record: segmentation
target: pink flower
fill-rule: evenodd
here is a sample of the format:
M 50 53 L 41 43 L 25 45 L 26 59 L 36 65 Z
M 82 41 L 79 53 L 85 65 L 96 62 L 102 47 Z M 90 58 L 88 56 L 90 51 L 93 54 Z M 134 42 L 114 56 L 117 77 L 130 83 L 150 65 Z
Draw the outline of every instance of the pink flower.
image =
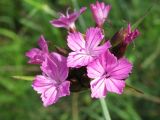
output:
M 82 66 L 86 66 L 87 65 L 95 59 L 101 54 L 107 50 L 111 46 L 109 41 L 100 46 L 98 46 L 104 37 L 104 35 L 102 33 L 100 28 L 89 28 L 86 33 L 86 35 L 85 37 L 79 32 L 70 33 L 68 36 L 67 40 L 69 48 L 74 52 L 69 53 L 69 55 L 67 59 L 67 66 L 70 67 L 74 67 L 78 68 Z
M 59 99 L 60 98 L 64 96 L 70 95 L 70 89 L 69 91 L 70 83 L 70 82 L 66 80 L 66 79 L 68 75 L 68 71 L 69 71 L 66 64 L 66 58 L 56 53 L 51 53 L 46 59 L 43 63 L 41 67 L 42 71 L 43 71 L 43 75 L 37 75 L 32 85 L 33 89 L 38 92 L 41 96 L 43 103 L 44 106 L 46 107 L 52 104 L 57 102 Z
M 74 13 L 70 14 L 68 13 L 68 9 L 66 15 L 62 14 L 61 15 L 59 19 L 53 20 L 52 19 L 51 24 L 55 27 L 63 27 L 69 29 L 69 28 L 74 29 L 75 29 L 75 22 L 78 18 L 86 9 L 86 7 L 83 7 L 79 10 L 81 11 L 72 12 Z
M 88 77 L 93 79 L 90 84 L 91 88 L 91 92 L 92 92 L 91 96 L 95 98 L 102 98 L 106 96 L 107 92 L 111 92 L 119 94 L 122 94 L 123 90 L 123 89 L 125 86 L 125 82 L 124 80 L 129 76 L 129 72 L 130 74 L 132 69 L 132 65 L 126 58 L 122 58 L 118 60 L 117 59 L 115 56 L 108 51 L 103 54 L 97 59 L 91 63 L 87 66 L 87 73 Z
M 96 22 L 99 27 L 102 27 L 104 23 L 108 16 L 109 12 L 111 8 L 111 6 L 109 5 L 105 5 L 104 1 L 103 3 L 102 1 L 101 3 L 97 1 L 96 4 L 91 4 L 90 7 L 93 15 L 93 19 L 94 18 Z
M 136 29 L 133 31 L 131 31 L 131 25 L 129 23 L 128 26 L 125 33 L 124 32 L 125 36 L 124 42 L 127 44 L 131 43 L 135 38 L 139 36 L 140 32 L 139 33 L 138 29 Z
M 26 56 L 30 58 L 29 63 L 34 64 L 41 64 L 45 59 L 45 57 L 48 53 L 48 47 L 47 43 L 44 38 L 45 37 L 41 36 L 38 42 L 39 46 L 41 49 L 35 48 L 32 49 L 26 53 Z

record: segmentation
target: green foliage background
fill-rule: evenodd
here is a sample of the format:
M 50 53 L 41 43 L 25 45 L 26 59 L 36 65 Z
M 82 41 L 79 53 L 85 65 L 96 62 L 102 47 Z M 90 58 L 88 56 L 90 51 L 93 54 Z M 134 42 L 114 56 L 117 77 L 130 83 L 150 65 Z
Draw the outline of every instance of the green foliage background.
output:
M 57 17 L 57 11 L 64 12 L 70 6 L 73 10 L 76 5 L 80 7 L 84 6 L 88 6 L 87 12 L 83 14 L 80 20 L 77 24 L 80 31 L 84 32 L 85 26 L 94 26 L 94 22 L 91 16 L 89 8 L 89 4 L 96 1 L 94 0 L 77 0 L 77 4 L 72 0 L 0 0 L 0 120 L 72 120 L 72 111 L 71 109 L 72 101 L 71 97 L 62 98 L 58 103 L 50 107 L 46 108 L 43 107 L 40 99 L 36 92 L 31 89 L 31 82 L 25 81 L 19 81 L 12 78 L 10 76 L 21 75 L 36 75 L 41 73 L 37 66 L 27 64 L 27 59 L 25 56 L 25 52 L 34 47 L 37 47 L 37 40 L 42 33 L 45 36 L 49 42 L 50 50 L 54 50 L 55 45 L 65 47 L 66 36 L 67 34 L 66 30 L 52 27 L 49 23 L 50 20 Z M 147 12 L 147 16 L 138 27 L 142 35 L 130 46 L 126 55 L 134 63 L 133 73 L 127 81 L 129 84 L 143 91 L 143 96 L 134 92 L 127 91 L 121 96 L 109 93 L 106 99 L 112 119 L 115 120 L 159 120 L 160 102 L 160 76 L 160 36 L 159 38 L 160 30 L 160 0 L 105 0 L 105 2 L 110 3 L 112 7 L 109 17 L 108 23 L 105 24 L 105 31 L 107 35 L 106 37 L 109 38 L 128 22 L 135 23 L 139 18 L 143 17 L 148 9 L 151 8 L 151 10 Z M 90 98 L 90 92 L 88 91 L 79 94 L 79 100 L 78 98 L 80 120 L 104 120 L 102 109 L 98 100 L 94 100 Z

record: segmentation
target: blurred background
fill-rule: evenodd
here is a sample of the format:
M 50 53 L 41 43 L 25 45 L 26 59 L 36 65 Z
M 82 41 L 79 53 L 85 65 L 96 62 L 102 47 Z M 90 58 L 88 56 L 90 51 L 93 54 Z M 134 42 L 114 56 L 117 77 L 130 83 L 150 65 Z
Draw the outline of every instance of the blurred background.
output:
M 12 76 L 19 75 L 33 75 L 41 74 L 39 67 L 34 65 L 27 64 L 27 59 L 25 56 L 25 52 L 34 47 L 37 47 L 37 40 L 42 33 L 49 42 L 50 50 L 54 50 L 55 46 L 65 47 L 65 44 L 67 32 L 66 30 L 52 27 L 49 21 L 57 17 L 58 12 L 64 12 L 69 7 L 72 9 L 78 9 L 83 6 L 89 7 L 82 16 L 77 24 L 76 24 L 81 32 L 85 31 L 86 27 L 94 26 L 94 22 L 91 15 L 89 8 L 90 3 L 95 2 L 95 0 L 0 0 L 0 120 L 72 120 L 72 111 L 71 107 L 72 103 L 72 95 L 68 97 L 63 98 L 57 103 L 47 108 L 43 107 L 38 94 L 32 90 L 31 81 L 16 80 L 12 78 Z M 126 54 L 130 61 L 132 61 L 134 65 L 133 72 L 127 82 L 131 85 L 139 89 L 145 93 L 141 94 L 135 92 L 127 91 L 121 96 L 114 94 L 108 94 L 106 100 L 111 116 L 113 120 L 159 120 L 160 118 L 160 63 L 160 0 L 151 0 L 102 0 L 107 3 L 111 4 L 112 8 L 109 15 L 108 20 L 105 25 L 106 38 L 111 38 L 115 32 L 116 32 L 127 23 L 130 22 L 133 24 L 138 20 L 144 19 L 138 27 L 141 33 L 140 37 L 137 38 L 135 42 L 131 44 Z M 80 120 L 104 120 L 102 109 L 99 100 L 94 100 L 90 98 L 90 92 L 87 91 L 79 94 L 78 103 Z

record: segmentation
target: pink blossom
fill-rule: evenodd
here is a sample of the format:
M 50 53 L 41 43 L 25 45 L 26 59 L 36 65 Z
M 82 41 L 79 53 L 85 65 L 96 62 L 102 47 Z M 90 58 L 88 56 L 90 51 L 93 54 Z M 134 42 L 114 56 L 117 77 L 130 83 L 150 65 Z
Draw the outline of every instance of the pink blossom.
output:
M 50 22 L 54 27 L 63 27 L 69 29 L 69 28 L 74 29 L 75 29 L 75 22 L 78 18 L 86 9 L 86 7 L 83 7 L 79 10 L 81 11 L 77 11 L 70 14 L 68 13 L 68 9 L 66 15 L 62 14 L 61 15 L 59 19 L 53 20 Z
M 132 64 L 125 58 L 118 59 L 112 54 L 108 51 L 104 52 L 99 58 L 94 61 L 87 66 L 87 74 L 89 78 L 93 79 L 90 84 L 91 88 L 91 92 L 92 92 L 91 96 L 95 98 L 102 98 L 106 96 L 107 92 L 111 92 L 119 94 L 122 94 L 123 90 L 123 89 L 125 86 L 125 79 L 129 76 L 129 72 L 130 74 L 132 69 Z
M 36 76 L 36 77 L 32 85 L 33 89 L 38 92 L 41 96 L 43 103 L 44 106 L 46 107 L 52 104 L 57 102 L 59 99 L 60 98 L 64 96 L 70 95 L 70 89 L 69 91 L 70 83 L 70 82 L 66 80 L 66 79 L 68 75 L 68 71 L 69 71 L 66 64 L 66 58 L 62 56 L 57 53 L 51 53 L 50 56 L 48 56 L 42 64 L 41 68 L 43 72 L 43 74 L 41 75 Z
M 127 44 L 131 43 L 138 35 L 139 37 L 140 31 L 139 33 L 138 29 L 136 29 L 133 31 L 131 31 L 131 25 L 129 23 L 126 31 L 124 34 L 126 34 L 125 37 L 124 42 Z
M 34 48 L 30 50 L 26 53 L 26 56 L 30 58 L 29 63 L 34 64 L 41 64 L 45 59 L 46 54 L 48 54 L 48 46 L 46 41 L 45 40 L 43 36 L 41 36 L 38 42 L 39 48 L 40 46 L 40 49 L 36 48 Z
M 95 20 L 98 26 L 101 27 L 104 23 L 108 16 L 109 12 L 111 8 L 111 6 L 109 5 L 105 5 L 104 1 L 103 3 L 102 1 L 101 3 L 97 1 L 96 4 L 91 4 L 90 6 L 93 16 L 93 17 Z
M 69 55 L 67 59 L 67 66 L 69 67 L 73 67 L 80 68 L 78 67 L 89 65 L 87 64 L 91 62 L 95 59 L 101 54 L 107 50 L 111 46 L 109 41 L 100 46 L 98 46 L 104 37 L 104 35 L 102 33 L 100 28 L 89 28 L 86 33 L 85 37 L 79 32 L 70 33 L 68 36 L 67 40 L 69 48 L 74 52 L 69 53 Z

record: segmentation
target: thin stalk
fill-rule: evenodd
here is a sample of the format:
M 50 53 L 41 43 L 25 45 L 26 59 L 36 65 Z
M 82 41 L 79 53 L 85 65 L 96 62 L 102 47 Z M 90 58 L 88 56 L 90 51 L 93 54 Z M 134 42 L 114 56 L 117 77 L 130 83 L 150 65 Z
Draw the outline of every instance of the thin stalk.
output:
M 75 120 L 79 120 L 79 118 L 78 111 L 79 113 L 78 108 L 78 93 L 73 93 L 72 98 L 72 119 Z
M 108 109 L 105 99 L 106 98 L 102 98 L 101 97 L 100 102 L 103 112 L 105 119 L 106 120 L 111 120 L 111 119 Z

